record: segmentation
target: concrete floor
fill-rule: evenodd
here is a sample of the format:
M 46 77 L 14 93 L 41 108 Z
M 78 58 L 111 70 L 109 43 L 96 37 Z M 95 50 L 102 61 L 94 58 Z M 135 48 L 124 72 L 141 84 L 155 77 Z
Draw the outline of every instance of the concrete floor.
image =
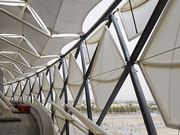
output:
M 0 135 L 40 135 L 40 134 L 39 130 L 38 125 L 34 117 L 30 114 L 16 114 L 21 118 L 21 122 L 0 122 Z

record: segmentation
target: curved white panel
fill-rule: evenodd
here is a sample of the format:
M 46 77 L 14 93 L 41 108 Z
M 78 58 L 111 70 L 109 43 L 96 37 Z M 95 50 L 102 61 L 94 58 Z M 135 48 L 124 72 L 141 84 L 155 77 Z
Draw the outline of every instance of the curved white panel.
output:
M 32 95 L 37 96 L 37 95 L 39 92 L 39 82 L 38 77 L 36 77 L 33 85 L 32 91 Z
M 81 71 L 79 66 L 76 61 L 73 55 L 71 54 L 70 53 L 69 63 L 68 78 L 68 83 L 69 89 L 71 93 L 74 100 L 75 100 L 77 95 L 79 91 L 83 80 L 83 76 L 82 71 Z M 81 95 L 78 103 L 81 104 L 82 99 L 84 91 Z
M 180 43 L 180 14 L 176 14 L 180 12 L 180 0 L 173 0 L 175 1 L 170 1 L 163 15 L 151 37 L 146 48 L 142 55 L 140 60 L 140 64 L 141 68 L 149 86 L 154 98 L 158 105 L 167 126 L 170 126 L 179 129 L 180 121 L 180 108 L 178 103 L 180 102 L 179 94 L 180 94 L 179 87 L 180 89 L 180 84 L 178 80 L 180 80 Z
M 104 32 L 99 43 L 97 52 L 93 65 L 90 75 L 90 81 L 92 85 L 92 88 L 94 96 L 97 106 L 99 109 L 103 109 L 113 90 L 123 70 L 122 68 L 124 64 L 124 63 L 116 44 L 107 27 L 106 29 L 105 27 Z
M 59 96 L 63 88 L 64 83 L 61 75 L 56 65 L 54 67 L 54 85 L 53 86 L 55 87 L 53 87 L 57 95 L 58 96 Z
M 50 84 L 45 74 L 46 73 L 43 73 L 43 77 L 42 86 L 42 92 L 44 95 L 45 99 L 46 99 L 50 90 Z
M 7 92 L 6 97 L 10 100 L 13 94 L 12 86 L 9 86 Z
M 19 83 L 18 82 L 15 93 L 14 94 L 14 100 L 17 101 L 19 100 L 21 93 L 21 84 Z
M 133 8 L 133 12 L 136 24 L 137 30 L 136 32 L 136 30 L 133 19 L 131 11 L 128 3 L 123 7 L 120 10 L 119 8 L 119 12 L 120 18 L 122 22 L 127 36 L 129 40 L 131 40 L 138 36 L 138 35 L 142 33 L 151 15 L 158 1 L 159 0 L 131 0 L 131 3 Z

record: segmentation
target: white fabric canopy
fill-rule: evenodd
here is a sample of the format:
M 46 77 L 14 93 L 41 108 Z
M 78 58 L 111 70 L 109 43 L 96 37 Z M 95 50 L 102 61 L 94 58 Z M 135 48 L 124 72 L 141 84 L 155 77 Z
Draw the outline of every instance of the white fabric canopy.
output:
M 46 73 L 43 73 L 43 77 L 42 86 L 42 92 L 45 98 L 46 99 L 50 90 L 50 84 L 45 74 Z
M 90 75 L 90 83 L 91 83 L 94 96 L 96 104 L 99 109 L 103 109 L 112 92 L 115 87 L 120 76 L 123 70 L 122 68 L 124 64 L 124 62 L 122 58 L 115 42 L 108 28 L 105 28 L 102 36 L 98 45 L 98 48 Z
M 53 87 L 57 95 L 59 96 L 63 88 L 64 83 L 61 75 L 56 65 L 54 67 L 54 85 L 53 86 L 55 87 Z
M 7 90 L 6 97 L 10 100 L 13 94 L 13 91 L 12 86 L 9 86 Z
M 138 35 L 142 33 L 151 15 L 158 1 L 159 0 L 131 0 L 131 3 L 133 12 L 136 25 L 137 29 L 137 32 L 135 26 L 133 19 L 133 18 L 129 4 L 129 2 L 128 1 L 126 5 L 125 3 L 125 6 L 120 9 L 119 8 L 119 12 L 120 18 L 122 22 L 127 36 L 129 40 L 131 40 L 138 36 Z
M 108 22 L 106 21 L 104 22 L 101 24 L 100 24 L 98 28 L 96 28 L 94 32 L 93 31 L 91 35 L 90 33 L 90 36 L 87 38 L 86 43 L 89 44 L 94 44 L 98 42 L 101 36 L 106 25 L 104 25 Z
M 30 87 L 30 83 L 28 82 L 31 80 L 27 80 L 27 82 L 24 89 L 23 94 L 23 101 L 27 101 L 28 97 L 30 93 L 30 89 L 31 91 Z
M 180 45 L 180 13 L 179 15 L 180 9 L 180 0 L 173 0 L 175 1 L 170 1 L 168 6 L 167 6 L 165 11 L 155 29 L 148 43 L 146 48 L 141 57 L 140 61 L 140 66 L 146 79 L 154 98 L 156 101 L 167 126 L 170 126 L 179 129 L 180 121 L 180 108 L 178 103 L 180 102 L 180 97 L 179 99 L 180 92 L 179 87 L 180 89 L 180 84 L 178 80 L 180 79 L 180 51 L 179 49 Z
M 38 79 L 40 78 L 36 77 L 34 81 L 34 83 L 32 89 L 32 94 L 33 96 L 37 96 L 37 95 L 39 92 L 39 80 Z
M 75 100 L 80 89 L 81 85 L 83 81 L 83 74 L 73 55 L 71 53 L 69 59 L 69 63 L 68 78 L 68 83 L 69 89 L 71 93 L 74 100 Z M 81 95 L 79 100 L 78 103 L 80 106 L 82 99 L 84 91 Z
M 14 96 L 14 100 L 17 101 L 19 100 L 21 93 L 22 90 L 21 85 L 22 84 L 18 83 L 15 90 Z

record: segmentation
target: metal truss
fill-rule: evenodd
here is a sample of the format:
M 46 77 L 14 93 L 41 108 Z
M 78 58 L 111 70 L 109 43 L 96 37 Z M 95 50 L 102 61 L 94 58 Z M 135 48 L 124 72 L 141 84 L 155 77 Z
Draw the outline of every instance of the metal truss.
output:
M 81 64 L 83 71 L 83 80 L 79 91 L 73 103 L 73 107 L 76 107 L 82 93 L 85 91 L 86 102 L 87 110 L 87 116 L 89 120 L 92 120 L 92 115 L 90 93 L 89 94 L 90 89 L 89 84 L 89 78 L 97 51 L 98 45 L 87 69 L 86 68 L 85 58 L 84 53 L 83 46 L 82 44 L 87 38 L 100 24 L 106 20 L 108 20 L 107 26 L 112 26 L 115 28 L 117 37 L 118 37 L 120 47 L 123 51 L 123 55 L 125 59 L 126 63 L 123 72 L 118 81 L 104 108 L 101 113 L 96 123 L 97 126 L 100 126 L 106 115 L 115 98 L 120 90 L 120 89 L 129 73 L 133 84 L 136 95 L 143 117 L 146 128 L 149 135 L 156 135 L 157 133 L 152 119 L 142 90 L 141 85 L 134 66 L 136 63 L 137 59 L 153 29 L 161 14 L 168 0 L 159 0 L 159 1 L 149 21 L 132 54 L 130 55 L 127 48 L 126 44 L 124 40 L 119 26 L 113 12 L 118 5 L 122 0 L 115 0 L 112 4 L 97 22 L 91 27 L 87 33 L 81 35 L 80 40 L 70 49 L 66 53 L 61 55 L 59 59 L 49 66 L 41 71 L 33 75 L 19 81 L 18 82 L 15 89 L 14 88 L 14 93 L 15 93 L 19 84 L 22 85 L 21 82 L 22 80 L 24 83 L 23 88 L 21 91 L 21 98 L 23 95 L 23 91 L 26 86 L 28 81 L 32 83 L 30 80 L 31 77 L 35 78 L 34 84 L 29 86 L 30 90 L 29 97 L 32 103 L 32 90 L 35 84 L 37 78 L 39 82 L 39 92 L 37 98 L 45 107 L 49 100 L 55 103 L 54 96 L 54 79 L 52 73 L 52 68 L 54 65 L 58 65 L 58 69 L 62 71 L 64 83 L 62 91 L 58 96 L 60 100 L 64 96 L 64 104 L 67 105 L 68 103 L 68 82 L 67 84 L 68 79 L 66 58 L 70 53 L 76 49 L 76 52 L 74 56 L 76 60 L 79 55 L 81 59 Z M 49 75 L 49 81 L 50 89 L 47 97 L 43 103 L 42 93 L 43 79 L 40 74 L 46 71 L 47 78 Z M 50 36 L 46 33 L 38 30 L 29 24 L 7 12 L 1 9 L 0 10 L 4 13 L 9 15 L 21 22 L 42 33 L 47 36 Z M 60 134 L 63 135 L 66 131 L 66 135 L 70 135 L 69 124 L 70 121 L 66 120 L 65 124 Z M 10 60 L 28 68 L 30 67 L 26 65 L 17 61 L 16 60 L 4 55 L 5 54 L 0 54 Z M 72 112 L 65 106 L 64 111 L 72 116 Z M 52 105 L 51 112 L 52 121 L 54 119 L 54 110 Z M 11 44 L 12 45 L 27 52 L 31 55 L 31 53 L 18 46 Z M 14 70 L 4 66 L 2 66 L 8 69 L 14 71 Z M 93 134 L 92 131 L 89 131 L 89 135 Z M 12 84 L 9 84 L 11 88 Z M 14 98 L 14 94 L 11 96 Z

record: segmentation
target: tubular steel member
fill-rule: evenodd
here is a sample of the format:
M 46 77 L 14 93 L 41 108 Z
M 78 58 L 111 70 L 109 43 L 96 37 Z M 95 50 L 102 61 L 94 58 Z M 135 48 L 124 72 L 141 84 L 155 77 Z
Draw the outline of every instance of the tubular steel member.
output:
M 85 92 L 86 98 L 87 112 L 88 118 L 91 120 L 93 120 L 92 114 L 91 103 L 90 96 L 89 92 L 90 90 L 87 78 L 84 78 L 85 84 L 84 82 Z M 84 53 L 84 49 L 82 45 L 82 43 L 79 47 L 81 56 L 82 65 L 83 73 L 83 77 L 86 73 L 86 65 Z M 91 131 L 89 131 L 89 135 L 92 135 Z
M 49 68 L 47 75 L 49 73 L 50 87 L 50 91 L 49 89 L 48 95 L 45 101 L 44 105 L 45 107 L 48 101 L 49 97 L 51 97 L 51 101 L 54 102 L 53 93 L 54 80 L 53 82 L 52 79 L 51 71 Z M 53 106 L 51 106 L 51 117 L 54 123 L 54 113 Z
M 26 86 L 29 80 L 29 78 L 27 78 L 27 79 L 21 93 L 19 100 L 20 100 L 21 96 L 22 98 L 22 102 L 23 100 L 23 96 L 22 96 Z
M 102 111 L 96 123 L 96 124 L 100 126 L 108 111 L 117 95 L 120 90 L 120 89 L 124 82 L 129 72 L 128 68 L 126 67 L 123 72 L 120 78 L 119 78 L 118 82 L 115 87 L 105 106 Z
M 15 100 L 14 97 L 15 94 L 17 89 L 20 82 L 21 81 L 19 81 L 16 86 L 12 96 L 13 100 Z
M 39 80 L 39 92 L 37 96 L 37 100 L 40 96 L 40 103 L 42 103 L 42 86 L 41 81 L 42 83 L 40 75 L 38 73 L 37 76 Z
M 157 5 L 154 10 L 145 28 L 142 34 L 142 35 L 138 41 L 138 42 L 130 58 L 130 63 L 134 63 L 137 59 L 141 51 L 145 45 L 145 44 L 151 33 L 151 32 L 153 29 L 161 14 L 166 5 L 169 0 L 159 0 L 159 3 L 158 1 Z
M 92 58 L 92 60 L 90 62 L 89 66 L 85 75 L 84 74 L 83 82 L 82 83 L 79 91 L 73 104 L 73 107 L 76 107 L 77 104 L 83 91 L 84 86 L 85 88 L 85 83 L 88 78 L 92 68 L 96 54 L 98 46 L 97 46 Z M 63 135 L 63 134 L 65 130 L 65 126 L 62 128 L 61 135 Z M 71 111 L 70 114 L 72 115 Z
M 68 100 L 67 89 L 67 80 L 66 82 L 67 78 L 66 71 L 66 67 L 65 63 L 66 65 L 65 58 L 63 57 L 61 57 L 62 63 L 63 76 L 64 84 L 63 90 L 64 89 L 65 105 L 66 104 L 68 104 Z M 67 119 L 65 125 L 66 131 L 66 135 L 69 135 L 69 123 Z M 68 112 L 68 108 L 66 107 L 65 106 L 65 111 Z M 62 132 L 61 133 L 62 135 Z
M 89 87 L 87 78 L 83 80 L 85 80 L 85 86 L 84 84 L 85 88 L 86 100 L 87 108 L 88 118 L 92 120 L 92 112 L 91 108 L 90 97 L 89 93 L 90 89 Z M 87 74 L 86 73 L 86 66 L 84 53 L 84 49 L 82 45 L 81 44 L 79 48 L 80 48 L 81 59 L 82 63 L 83 75 Z
M 29 77 L 29 90 L 30 90 L 29 94 L 32 93 L 31 92 L 31 88 L 32 90 L 31 85 L 31 79 Z M 28 96 L 26 102 L 28 101 L 29 96 L 28 94 Z
M 74 56 L 75 58 L 76 59 L 77 59 L 79 52 L 79 47 L 78 47 Z M 62 97 L 64 92 L 64 88 L 63 87 L 62 91 L 59 96 L 60 100 Z M 58 68 L 59 70 L 62 64 L 62 60 L 60 58 L 60 62 L 58 66 Z M 68 78 L 68 76 L 67 76 L 65 81 L 64 82 L 66 85 L 63 86 L 66 86 L 67 84 Z
M 35 84 L 35 82 L 38 76 L 38 73 L 32 87 L 31 86 L 31 81 L 29 85 L 30 89 L 30 91 L 27 101 L 29 98 L 29 96 L 32 104 L 32 94 L 33 88 Z M 30 81 L 30 80 L 29 79 L 29 81 Z
M 51 101 L 54 102 L 53 93 L 53 89 L 52 91 L 54 83 L 52 80 L 51 71 L 49 69 L 49 74 L 50 86 L 50 90 L 44 104 L 44 107 L 46 105 L 49 98 L 51 95 Z
M 146 126 L 147 131 L 149 135 L 157 135 L 157 133 L 151 116 L 148 108 L 147 103 L 145 99 L 141 85 L 135 69 L 134 64 L 131 64 L 130 61 L 130 55 L 124 39 L 116 19 L 114 15 L 112 14 L 111 16 L 112 22 L 116 31 L 120 45 L 122 49 L 125 59 L 127 63 L 127 67 L 129 71 L 130 75 L 133 85 L 136 95 L 138 101 L 140 106 L 141 111 L 143 116 L 144 122 Z

